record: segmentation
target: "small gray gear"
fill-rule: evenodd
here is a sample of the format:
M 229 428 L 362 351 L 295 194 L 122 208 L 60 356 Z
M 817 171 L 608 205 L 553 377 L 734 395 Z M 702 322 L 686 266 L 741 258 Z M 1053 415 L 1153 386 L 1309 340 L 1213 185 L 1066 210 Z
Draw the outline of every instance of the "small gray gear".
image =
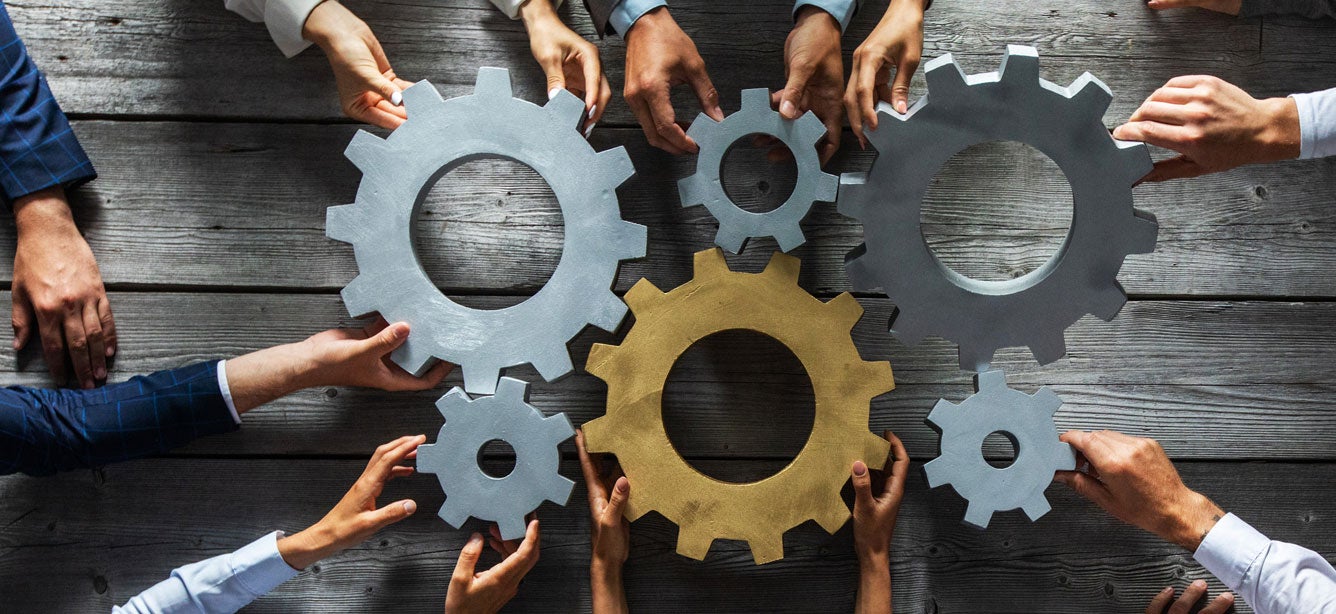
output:
M 949 483 L 969 504 L 963 521 L 980 529 L 986 529 L 994 512 L 1021 508 L 1033 522 L 1052 509 L 1044 493 L 1058 470 L 1074 470 L 1075 454 L 1068 444 L 1060 442 L 1053 417 L 1063 401 L 1047 387 L 1040 388 L 1033 396 L 1007 387 L 1003 371 L 993 370 L 977 374 L 975 380 L 976 393 L 957 405 L 940 399 L 925 421 L 940 434 L 939 456 L 923 466 L 930 489 Z M 1010 438 L 1015 448 L 1015 460 L 1005 468 L 994 467 L 985 459 L 982 449 L 985 438 L 996 431 Z
M 439 510 L 440 517 L 456 529 L 470 517 L 497 523 L 503 540 L 518 539 L 525 535 L 525 516 L 546 500 L 565 506 L 575 483 L 559 474 L 559 444 L 575 434 L 565 413 L 547 417 L 528 403 L 528 384 L 512 378 L 500 378 L 495 395 L 471 399 L 461 388 L 455 388 L 439 399 L 436 405 L 446 420 L 435 443 L 418 447 L 417 468 L 421 473 L 436 473 L 447 499 Z M 502 440 L 514 448 L 515 467 L 506 477 L 496 478 L 489 475 L 477 464 L 478 451 L 491 440 Z
M 507 70 L 481 67 L 473 94 L 446 100 L 425 80 L 403 91 L 408 119 L 385 140 L 359 130 L 344 153 L 363 173 L 355 203 L 327 209 L 327 236 L 353 245 L 360 273 L 341 292 L 347 309 L 355 318 L 378 311 L 387 321 L 407 321 L 412 327 L 409 339 L 391 357 L 407 371 L 421 375 L 438 359 L 460 364 L 467 392 L 492 393 L 502 369 L 529 363 L 549 382 L 574 370 L 566 344 L 589 324 L 615 332 L 628 308 L 611 290 L 621 260 L 644 257 L 647 241 L 646 227 L 622 220 L 615 189 L 635 172 L 623 146 L 597 153 L 576 129 L 585 109 L 579 98 L 563 90 L 543 107 L 513 97 Z M 530 166 L 549 184 L 559 203 L 564 221 L 564 249 L 556 270 L 543 288 L 522 303 L 497 310 L 472 309 L 454 302 L 439 291 L 423 270 L 414 251 L 411 228 L 414 213 L 437 180 L 458 165 L 484 157 L 504 157 Z
M 742 90 L 741 110 L 718 122 L 701 112 L 686 132 L 699 146 L 696 173 L 678 182 L 682 207 L 704 205 L 719 223 L 715 244 L 733 253 L 741 253 L 749 238 L 773 237 L 783 252 L 791 251 L 806 242 L 800 223 L 815 202 L 834 202 L 839 186 L 838 177 L 822 172 L 816 144 L 827 132 L 822 122 L 810 110 L 797 120 L 787 120 L 771 108 L 769 89 L 759 88 Z M 771 136 L 783 142 L 793 154 L 797 168 L 797 180 L 792 192 L 784 204 L 764 213 L 750 212 L 736 205 L 727 195 L 720 177 L 724 157 L 734 142 L 748 136 L 757 134 Z
M 1134 208 L 1131 187 L 1152 168 L 1145 144 L 1113 140 L 1102 120 L 1113 93 L 1088 72 L 1066 88 L 1039 78 L 1038 52 L 1032 47 L 1009 45 L 999 71 L 966 76 L 949 53 L 924 65 L 929 92 L 902 115 L 885 103 L 878 106 L 879 128 L 867 134 L 879 154 L 868 173 L 842 175 L 838 210 L 863 224 L 865 241 L 846 256 L 846 270 L 856 291 L 883 290 L 898 307 L 890 331 L 908 346 L 930 334 L 959 344 L 959 366 L 967 371 L 986 371 L 997 349 L 1027 345 L 1039 363 L 1046 364 L 1066 354 L 1064 330 L 1088 313 L 1110 321 L 1126 302 L 1126 294 L 1116 279 L 1126 255 L 1153 252 L 1158 228 L 1153 216 Z M 1018 141 L 1035 147 L 1057 163 L 1072 187 L 1074 212 L 1068 237 L 1051 260 L 1024 276 L 1006 281 L 986 281 L 967 278 L 940 262 L 922 236 L 920 220 L 924 192 L 944 163 L 966 147 L 986 141 Z

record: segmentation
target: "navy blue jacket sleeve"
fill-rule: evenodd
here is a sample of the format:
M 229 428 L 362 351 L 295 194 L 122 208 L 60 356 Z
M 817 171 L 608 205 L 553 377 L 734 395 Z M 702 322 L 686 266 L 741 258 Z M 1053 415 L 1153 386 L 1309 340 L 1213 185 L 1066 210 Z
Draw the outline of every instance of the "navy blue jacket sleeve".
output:
M 219 389 L 216 360 L 173 370 L 164 371 L 91 390 L 59 390 L 13 387 L 0 389 L 0 475 L 21 472 L 33 475 L 45 475 L 64 470 L 90 467 L 163 453 L 201 436 L 232 431 L 239 428 Z
M 15 31 L 6 8 L 0 1 L 0 193 L 6 205 L 23 196 L 57 185 L 70 189 L 97 176 L 96 172 L 71 129 L 68 121 L 53 96 L 44 77 L 28 55 L 25 46 Z

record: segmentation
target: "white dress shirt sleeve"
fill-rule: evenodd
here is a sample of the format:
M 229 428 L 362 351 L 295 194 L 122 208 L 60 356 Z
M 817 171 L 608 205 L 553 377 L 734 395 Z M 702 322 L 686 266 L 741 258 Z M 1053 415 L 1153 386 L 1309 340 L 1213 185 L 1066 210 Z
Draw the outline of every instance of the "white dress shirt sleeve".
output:
M 519 9 L 529 0 L 490 0 L 491 3 L 512 19 L 519 19 Z M 559 8 L 564 0 L 556 0 L 553 6 Z
M 839 22 L 842 33 L 847 28 L 861 1 L 849 0 L 797 0 L 794 5 L 793 14 L 795 19 L 799 10 L 805 6 L 814 6 L 827 12 Z
M 1234 515 L 1228 513 L 1208 533 L 1194 554 L 1196 560 L 1248 603 L 1259 614 L 1336 613 L 1336 569 L 1321 556 L 1310 550 L 1292 544 L 1271 540 Z
M 224 0 L 227 9 L 239 14 L 253 22 L 264 22 L 272 39 L 286 57 L 293 57 L 308 47 L 311 43 L 302 37 L 303 26 L 310 12 L 324 0 Z
M 623 36 L 638 19 L 646 13 L 661 6 L 667 6 L 666 0 L 622 0 L 613 9 L 610 14 L 608 23 L 616 34 Z
M 1301 137 L 1301 159 L 1317 158 L 1336 155 L 1336 87 L 1323 91 L 1291 95 L 1298 108 Z
M 173 570 L 170 577 L 133 598 L 123 606 L 113 608 L 112 614 L 173 614 L 178 613 L 231 614 L 300 573 L 283 561 L 276 544 L 282 532 L 273 532 L 232 553 L 218 556 Z
M 241 425 L 241 420 L 230 391 L 226 373 L 225 360 L 220 360 L 217 364 L 217 378 L 220 392 L 230 413 L 236 424 Z

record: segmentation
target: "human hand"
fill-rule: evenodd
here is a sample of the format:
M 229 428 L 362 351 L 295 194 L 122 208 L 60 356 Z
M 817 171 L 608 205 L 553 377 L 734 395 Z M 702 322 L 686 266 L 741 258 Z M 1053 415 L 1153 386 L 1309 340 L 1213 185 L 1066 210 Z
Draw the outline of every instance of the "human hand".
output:
M 624 34 L 626 45 L 626 63 L 624 95 L 651 145 L 675 155 L 698 152 L 698 147 L 677 122 L 670 96 L 671 87 L 688 82 L 695 92 L 705 114 L 719 122 L 725 118 L 718 102 L 718 95 L 706 72 L 705 65 L 692 40 L 681 29 L 665 7 L 658 7 L 641 16 Z
M 1199 8 L 1232 15 L 1238 15 L 1241 9 L 1241 0 L 1148 0 L 1146 3 L 1148 8 L 1159 10 L 1175 8 Z
M 100 272 L 92 251 L 74 223 L 63 189 L 57 186 L 15 199 L 12 208 L 18 234 L 12 285 L 12 321 L 15 350 L 22 350 L 35 331 L 40 334 L 43 354 L 49 371 L 59 386 L 67 382 L 67 357 L 77 384 L 88 390 L 107 378 L 107 361 L 117 350 L 116 328 Z
M 1183 76 L 1172 79 L 1150 96 L 1133 114 L 1128 121 L 1113 131 L 1114 139 L 1141 141 L 1178 152 L 1179 156 L 1155 163 L 1154 168 L 1142 181 L 1161 181 L 1223 171 L 1246 164 L 1292 159 L 1299 157 L 1301 137 L 1296 103 L 1289 98 L 1254 99 L 1243 90 L 1218 78 L 1209 76 Z
M 406 120 L 406 112 L 398 103 L 402 90 L 413 85 L 395 74 L 379 42 L 368 25 L 336 0 L 325 0 L 317 5 L 310 13 L 303 27 L 302 36 L 323 48 L 334 74 L 343 112 L 351 118 L 387 129 L 393 130 Z
M 491 547 L 503 556 L 503 560 L 485 572 L 474 571 L 481 554 L 484 540 L 480 534 L 474 533 L 462 548 L 448 589 L 445 604 L 445 614 L 495 613 L 514 597 L 521 581 L 539 560 L 540 536 L 538 519 L 534 518 L 529 521 L 523 542 L 502 542 L 494 535 Z
M 839 23 L 827 12 L 813 5 L 806 5 L 799 10 L 794 27 L 785 42 L 786 87 L 782 90 L 772 93 L 772 103 L 785 119 L 796 120 L 807 110 L 811 111 L 826 125 L 826 133 L 818 145 L 820 160 L 824 163 L 838 151 L 842 129 L 843 110 L 841 96 L 844 87 L 842 58 L 840 44 L 841 33 Z
M 844 95 L 844 104 L 848 114 L 851 128 L 863 148 L 868 145 L 863 126 L 876 130 L 878 123 L 876 105 L 878 100 L 890 103 L 897 112 L 907 113 L 910 82 L 920 63 L 923 47 L 924 0 L 893 0 L 877 25 L 862 44 L 858 46 L 853 54 L 849 82 Z M 890 69 L 895 68 L 894 82 L 890 83 Z
M 604 112 L 611 97 L 611 88 L 602 71 L 598 48 L 563 24 L 549 0 L 529 0 L 520 7 L 520 15 L 529 34 L 531 52 L 546 74 L 549 98 L 554 97 L 558 89 L 567 89 L 585 100 L 587 120 L 581 127 L 587 137 Z
M 1134 437 L 1111 431 L 1088 432 L 1068 431 L 1059 438 L 1067 443 L 1089 463 L 1088 471 L 1058 471 L 1055 478 L 1121 520 L 1155 534 L 1194 552 L 1204 537 L 1225 513 L 1206 497 L 1187 488 L 1161 446 L 1154 440 Z
M 586 486 L 591 518 L 591 564 L 590 569 L 592 610 L 595 614 L 624 613 L 628 611 L 622 580 L 622 568 L 629 555 L 630 541 L 629 523 L 624 516 L 625 506 L 629 496 L 629 482 L 617 464 L 607 465 L 602 454 L 597 458 L 590 455 L 586 449 L 582 430 L 576 430 L 577 449 Z
M 279 554 L 293 569 L 303 569 L 325 558 L 362 542 L 381 529 L 413 514 L 418 507 L 412 499 L 401 500 L 377 509 L 376 501 L 388 481 L 394 478 L 411 475 L 415 469 L 398 463 L 415 458 L 418 446 L 426 441 L 425 435 L 402 437 L 377 448 L 363 473 L 347 493 L 324 518 L 308 529 L 278 541 Z
M 1192 611 L 1192 607 L 1200 601 L 1207 593 L 1207 582 L 1200 580 L 1196 580 L 1189 585 L 1178 600 L 1174 601 L 1175 589 L 1171 586 L 1164 589 L 1152 599 L 1146 610 L 1146 614 L 1188 614 Z M 1219 595 L 1197 613 L 1200 614 L 1224 614 L 1230 610 L 1234 603 L 1234 595 L 1228 591 Z
M 390 354 L 407 340 L 410 331 L 409 324 L 401 322 L 389 325 L 379 317 L 362 329 L 332 329 L 313 335 L 303 342 L 307 353 L 314 362 L 314 380 L 311 386 L 326 385 L 366 387 L 390 391 L 406 391 L 425 390 L 436 387 L 455 366 L 441 360 L 420 377 L 415 377 L 391 361 Z
M 863 461 L 855 461 L 851 471 L 855 497 L 853 516 L 854 544 L 860 568 L 860 577 L 855 610 L 857 614 L 889 613 L 891 601 L 889 549 L 901 502 L 910 465 L 910 459 L 901 441 L 888 429 L 883 435 L 890 443 L 890 466 L 883 481 L 878 484 L 878 492 L 874 494 L 871 474 Z

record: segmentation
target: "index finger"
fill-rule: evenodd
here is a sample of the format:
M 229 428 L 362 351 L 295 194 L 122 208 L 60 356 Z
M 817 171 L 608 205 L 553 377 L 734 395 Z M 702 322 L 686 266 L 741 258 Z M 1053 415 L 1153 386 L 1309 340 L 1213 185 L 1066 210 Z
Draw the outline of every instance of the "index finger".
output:
M 93 381 L 92 368 L 89 353 L 89 341 L 84 327 L 83 310 L 82 305 L 75 305 L 64 309 L 63 314 L 63 327 L 66 344 L 76 378 L 80 386 L 84 388 L 93 388 Z
M 656 133 L 665 141 L 672 146 L 686 152 L 693 153 L 699 149 L 695 143 L 676 122 L 675 113 L 671 101 L 669 89 L 665 87 L 651 91 L 647 106 Z
M 901 440 L 892 432 L 888 430 L 883 433 L 885 437 L 891 444 L 891 452 L 893 461 L 891 469 L 887 476 L 883 493 L 903 493 L 910 466 L 910 458 Z
M 388 479 L 394 467 L 404 460 L 422 444 L 427 440 L 424 435 L 402 437 L 389 444 L 378 449 L 376 454 L 372 458 L 364 475 L 383 481 Z
M 539 557 L 540 543 L 539 521 L 535 518 L 529 522 L 524 539 L 514 553 L 493 567 L 492 572 L 496 574 L 500 580 L 517 582 L 530 571 L 537 562 Z
M 595 462 L 585 448 L 584 437 L 582 429 L 576 429 L 576 443 L 583 476 L 586 483 L 588 501 L 592 512 L 597 506 L 608 500 L 609 494 L 606 486 L 601 480 L 598 467 L 595 466 Z

